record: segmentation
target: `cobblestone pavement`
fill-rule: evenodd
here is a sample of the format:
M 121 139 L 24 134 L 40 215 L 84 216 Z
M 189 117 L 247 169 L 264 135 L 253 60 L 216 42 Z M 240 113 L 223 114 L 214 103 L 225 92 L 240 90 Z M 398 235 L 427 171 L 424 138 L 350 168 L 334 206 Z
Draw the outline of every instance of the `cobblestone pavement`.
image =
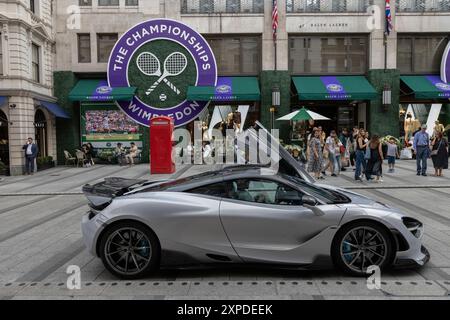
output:
M 368 290 L 365 279 L 348 277 L 334 270 L 318 271 L 291 271 L 268 269 L 245 269 L 239 268 L 223 269 L 165 270 L 140 281 L 120 281 L 107 272 L 99 259 L 90 255 L 84 247 L 81 238 L 80 223 L 82 215 L 87 211 L 86 199 L 81 195 L 81 186 L 111 176 L 134 178 L 160 179 L 168 176 L 149 175 L 148 165 L 137 165 L 132 167 L 98 166 L 87 168 L 59 167 L 42 172 L 30 177 L 4 177 L 0 181 L 0 299 L 233 299 L 413 299 L 417 298 L 450 299 L 450 172 L 446 170 L 447 177 L 416 177 L 414 161 L 400 161 L 394 174 L 385 173 L 383 183 L 357 183 L 352 180 L 353 171 L 347 170 L 339 178 L 328 177 L 324 183 L 346 187 L 402 209 L 425 223 L 424 243 L 431 253 L 431 261 L 421 269 L 391 271 L 382 275 L 382 284 L 380 290 Z M 70 264 L 81 267 L 81 290 L 69 290 L 66 285 L 67 277 L 66 270 Z M 181 166 L 172 177 L 181 177 L 205 170 L 203 166 Z

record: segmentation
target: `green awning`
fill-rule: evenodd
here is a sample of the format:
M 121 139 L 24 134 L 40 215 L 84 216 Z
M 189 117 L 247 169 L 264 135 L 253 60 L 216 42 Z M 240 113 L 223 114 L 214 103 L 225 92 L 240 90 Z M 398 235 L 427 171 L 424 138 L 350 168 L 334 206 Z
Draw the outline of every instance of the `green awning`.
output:
M 439 76 L 435 75 L 421 75 L 419 76 L 400 76 L 401 81 L 407 85 L 414 93 L 415 98 L 420 99 L 446 99 L 450 98 L 450 83 L 444 83 Z
M 376 91 L 364 76 L 307 76 L 305 77 L 294 77 L 292 78 L 300 100 L 370 100 L 375 99 L 378 95 Z
M 136 89 L 135 87 L 125 87 L 113 88 L 109 87 L 106 80 L 95 79 L 97 80 L 80 80 L 72 90 L 69 95 L 69 99 L 73 101 L 97 101 L 101 102 L 110 101 L 130 101 L 133 99 Z
M 258 81 L 256 77 L 219 77 L 216 86 L 188 86 L 187 97 L 187 101 L 259 101 L 261 97 Z

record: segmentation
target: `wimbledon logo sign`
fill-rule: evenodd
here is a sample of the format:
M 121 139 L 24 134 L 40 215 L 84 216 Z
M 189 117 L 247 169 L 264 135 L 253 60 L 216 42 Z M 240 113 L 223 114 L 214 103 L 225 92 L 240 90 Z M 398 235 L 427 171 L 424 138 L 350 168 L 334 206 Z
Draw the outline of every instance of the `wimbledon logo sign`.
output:
M 152 117 L 162 115 L 172 117 L 175 122 L 175 126 L 180 126 L 194 120 L 207 105 L 207 102 L 186 101 L 186 95 L 188 86 L 215 86 L 217 81 L 217 70 L 215 58 L 209 45 L 201 35 L 185 24 L 169 19 L 155 19 L 138 24 L 126 32 L 118 41 L 113 49 L 109 60 L 108 71 L 108 81 L 110 87 L 137 87 L 136 94 L 131 102 L 117 101 L 118 106 L 129 116 L 141 125 L 148 126 Z
M 450 81 L 450 42 L 448 43 L 443 55 L 441 65 L 441 80 L 445 83 L 449 83 Z

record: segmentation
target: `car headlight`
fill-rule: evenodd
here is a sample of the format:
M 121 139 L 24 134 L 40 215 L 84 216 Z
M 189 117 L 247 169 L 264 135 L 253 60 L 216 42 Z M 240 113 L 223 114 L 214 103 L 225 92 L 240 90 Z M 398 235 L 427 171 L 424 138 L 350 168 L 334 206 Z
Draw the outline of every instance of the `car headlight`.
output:
M 416 238 L 421 239 L 423 235 L 423 231 L 424 229 L 423 224 L 419 221 L 415 219 L 408 217 L 403 217 L 402 220 L 407 229 L 413 234 Z

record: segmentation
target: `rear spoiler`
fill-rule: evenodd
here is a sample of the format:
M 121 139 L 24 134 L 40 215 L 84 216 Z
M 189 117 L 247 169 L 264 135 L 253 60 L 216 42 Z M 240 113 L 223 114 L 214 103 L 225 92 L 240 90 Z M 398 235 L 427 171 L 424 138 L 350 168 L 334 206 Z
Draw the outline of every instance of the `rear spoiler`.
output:
M 82 187 L 82 191 L 89 201 L 92 206 L 96 207 L 100 207 L 107 203 L 111 202 L 112 199 L 125 193 L 130 191 L 134 187 L 138 187 L 143 185 L 149 181 L 146 180 L 130 179 L 114 177 L 109 178 L 105 178 L 104 181 L 97 183 L 93 185 L 87 184 Z

